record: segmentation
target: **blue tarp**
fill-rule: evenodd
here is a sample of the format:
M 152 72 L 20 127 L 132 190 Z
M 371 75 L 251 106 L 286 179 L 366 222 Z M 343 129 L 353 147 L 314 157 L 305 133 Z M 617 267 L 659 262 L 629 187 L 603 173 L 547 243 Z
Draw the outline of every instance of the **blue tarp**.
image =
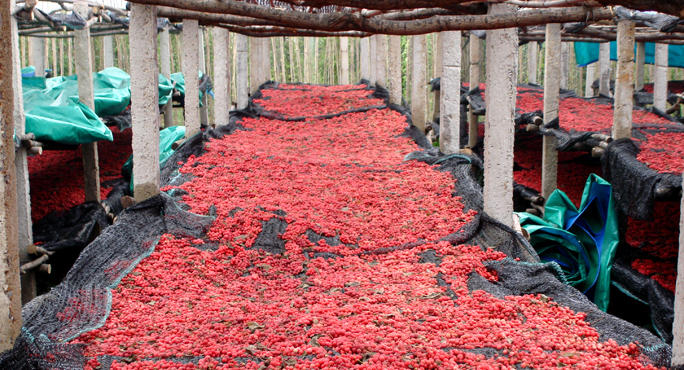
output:
M 599 60 L 599 43 L 579 42 L 575 42 L 574 47 L 577 66 L 585 66 Z M 669 45 L 668 52 L 669 66 L 684 68 L 684 45 Z M 655 43 L 645 43 L 645 64 L 654 64 L 655 47 Z M 610 42 L 610 60 L 617 60 L 617 46 L 615 41 Z M 635 56 L 636 54 L 636 44 L 635 46 Z

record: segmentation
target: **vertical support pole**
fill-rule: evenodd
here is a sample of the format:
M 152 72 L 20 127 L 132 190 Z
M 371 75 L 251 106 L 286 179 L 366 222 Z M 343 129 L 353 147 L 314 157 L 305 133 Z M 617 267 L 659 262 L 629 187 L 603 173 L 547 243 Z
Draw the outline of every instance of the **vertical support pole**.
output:
M 364 38 L 360 39 L 360 62 L 359 60 L 361 79 L 365 79 L 371 81 L 371 63 L 370 61 L 371 57 L 370 44 L 370 40 L 369 36 Z
M 469 89 L 472 90 L 479 87 L 482 61 L 482 42 L 475 34 L 471 33 L 469 37 L 469 55 L 470 59 L 469 76 Z M 472 113 L 472 109 L 469 109 L 468 115 L 469 129 L 469 137 L 468 146 L 472 148 L 477 145 L 478 139 L 478 117 Z
M 76 71 L 78 82 L 79 100 L 94 111 L 94 102 L 92 72 L 91 57 L 91 50 L 90 28 L 87 26 L 82 29 L 74 31 Z M 85 184 L 85 201 L 100 201 L 99 168 L 97 142 L 81 145 L 83 161 Z M 78 13 L 82 18 L 87 19 L 89 8 L 86 0 L 77 0 L 74 4 L 74 11 Z
M 129 36 L 130 40 L 131 92 L 131 107 L 133 138 L 132 137 L 134 197 L 138 201 L 142 201 L 158 194 L 160 181 L 159 158 L 159 122 L 158 99 L 157 34 L 156 7 L 131 3 Z M 188 25 L 184 23 L 184 33 Z M 195 73 L 189 76 L 196 77 L 196 68 Z M 188 100 L 186 95 L 186 104 Z
M 52 58 L 51 65 L 52 75 L 55 76 L 57 75 L 57 46 L 56 39 L 52 38 L 50 43 L 51 45 L 51 52 Z
M 389 81 L 390 103 L 401 105 L 402 101 L 402 83 L 401 68 L 402 64 L 401 57 L 401 36 L 391 35 L 393 36 L 388 36 L 389 48 L 388 59 Z
M 236 80 L 237 100 L 237 109 L 243 109 L 247 108 L 248 104 L 249 87 L 248 86 L 248 40 L 247 36 L 240 34 L 235 34 L 236 62 L 237 68 L 236 72 L 237 76 Z
M 568 89 L 569 65 L 569 51 L 568 47 L 569 47 L 567 42 L 561 42 L 561 68 L 560 85 L 561 89 Z
M 371 84 L 377 84 L 377 43 L 378 35 L 372 35 L 369 40 L 370 52 L 369 58 L 370 62 L 369 80 Z
M 182 58 L 181 62 L 185 83 L 184 118 L 185 118 L 186 138 L 189 138 L 200 132 L 199 90 L 198 74 L 199 70 L 199 28 L 197 20 L 187 19 L 183 19 L 182 44 Z
M 561 25 L 557 23 L 546 25 L 546 31 L 545 40 L 546 44 L 545 55 L 544 92 L 543 110 L 544 124 L 547 124 L 557 119 L 559 114 L 559 101 L 560 81 L 558 77 L 560 73 L 560 55 L 556 52 L 560 46 L 561 40 Z M 543 135 L 542 158 L 542 170 L 541 189 L 542 195 L 546 200 L 557 187 L 557 177 L 558 153 L 556 149 L 557 141 L 555 136 Z
M 58 43 L 59 53 L 59 60 L 58 64 L 59 70 L 59 75 L 63 75 L 65 74 L 64 61 L 64 40 L 60 39 Z
M 261 84 L 259 75 L 261 62 L 260 61 L 261 56 L 260 54 L 262 50 L 259 44 L 258 38 L 254 37 L 249 37 L 249 89 L 250 95 L 255 93 L 258 89 L 260 82 Z
M 21 309 L 21 295 L 19 268 L 19 251 L 17 225 L 17 200 L 16 193 L 17 187 L 15 167 L 15 152 L 13 138 L 15 126 L 15 116 L 16 110 L 22 110 L 22 106 L 16 106 L 17 95 L 21 98 L 18 49 L 18 34 L 15 21 L 12 15 L 16 5 L 14 0 L 1 3 L 0 8 L 0 33 L 5 36 L 0 38 L 0 104 L 0 137 L 2 141 L 0 148 L 0 198 L 2 202 L 0 209 L 0 353 L 12 348 L 15 340 L 20 333 L 22 324 Z
M 611 97 L 610 87 L 611 69 L 610 60 L 610 44 L 606 42 L 600 44 L 599 55 L 599 68 L 600 72 L 599 83 L 599 94 L 607 97 Z
M 104 64 L 104 68 L 114 67 L 114 47 L 113 36 L 109 35 L 110 36 L 104 36 L 102 40 L 103 40 Z
M 376 85 L 386 88 L 388 87 L 387 80 L 386 64 L 387 62 L 387 52 L 388 44 L 387 35 L 377 35 L 376 55 Z
M 599 63 L 593 63 L 586 66 L 585 94 L 584 93 L 585 97 L 594 97 L 593 89 L 592 85 L 595 80 L 598 64 Z
M 486 45 L 486 62 L 487 93 L 485 98 L 486 110 L 486 123 L 484 147 L 485 166 L 484 173 L 484 211 L 507 226 L 512 227 L 513 221 L 513 159 L 514 137 L 514 117 L 516 102 L 517 63 L 518 43 L 517 28 L 487 30 Z M 518 7 L 507 4 L 491 4 L 488 14 L 493 15 L 511 13 L 515 12 Z
M 427 72 L 426 63 L 427 59 L 426 46 L 426 35 L 413 35 L 413 57 L 412 70 L 411 103 L 411 113 L 413 124 L 423 132 L 425 131 L 427 102 L 426 87 L 426 70 Z
M 213 35 L 214 61 L 215 119 L 216 125 L 224 125 L 229 123 L 229 114 L 231 105 L 230 88 L 230 59 L 228 55 L 229 45 L 229 35 L 228 30 L 220 27 L 215 27 L 212 29 Z
M 460 149 L 460 98 L 461 76 L 461 31 L 447 31 L 440 33 L 440 37 L 442 53 L 442 58 L 440 90 L 440 151 L 445 154 L 449 154 L 458 153 Z
M 29 37 L 29 64 L 34 66 L 36 70 L 36 76 L 40 77 L 44 76 L 46 66 L 45 65 L 45 39 L 36 37 Z
M 537 84 L 538 57 L 539 53 L 539 42 L 528 42 L 528 57 L 527 61 L 528 83 L 533 84 Z
M 635 91 L 639 91 L 643 89 L 645 76 L 644 77 L 645 57 L 645 42 L 636 42 L 636 78 L 634 87 Z
M 261 50 L 260 54 L 261 56 L 260 63 L 261 70 L 260 74 L 261 78 L 260 84 L 271 80 L 271 57 L 270 59 L 271 50 L 269 38 L 259 38 L 260 42 Z
M 615 88 L 614 113 L 612 131 L 612 136 L 614 139 L 627 138 L 631 137 L 634 82 L 634 53 L 635 25 L 633 21 L 625 20 L 619 20 L 617 30 L 617 48 L 618 56 Z
M 349 37 L 340 37 L 340 79 L 339 84 L 345 85 L 350 83 L 349 68 Z
M 672 355 L 671 364 L 672 368 L 679 368 L 684 365 L 684 197 L 681 198 L 680 213 L 679 244 L 676 283 L 674 305 L 673 337 L 672 348 Z M 684 181 L 684 173 L 683 178 Z
M 171 71 L 171 52 L 170 37 L 168 28 L 164 27 L 160 34 L 160 47 L 161 73 L 168 79 L 170 79 Z M 174 125 L 173 110 L 173 103 L 171 99 L 163 108 L 164 122 L 164 127 L 169 127 Z
M 73 38 L 69 38 L 68 40 L 67 38 L 67 57 L 68 75 L 72 75 L 73 73 Z
M 199 42 L 198 57 L 198 62 L 199 70 L 203 74 L 207 74 L 207 61 L 208 57 L 205 52 L 205 41 L 204 30 L 200 28 L 198 31 Z M 199 108 L 200 114 L 200 122 L 202 126 L 208 125 L 208 112 L 207 95 L 206 93 L 202 95 L 201 103 L 201 107 Z
M 668 44 L 655 43 L 655 48 L 654 79 L 653 107 L 664 112 L 666 110 L 668 85 L 667 74 L 669 64 L 668 61 Z
M 313 62 L 312 58 L 314 53 L 313 54 L 314 41 L 313 37 L 306 37 L 304 40 L 304 82 L 309 83 L 314 83 L 312 70 L 313 70 L 312 66 Z

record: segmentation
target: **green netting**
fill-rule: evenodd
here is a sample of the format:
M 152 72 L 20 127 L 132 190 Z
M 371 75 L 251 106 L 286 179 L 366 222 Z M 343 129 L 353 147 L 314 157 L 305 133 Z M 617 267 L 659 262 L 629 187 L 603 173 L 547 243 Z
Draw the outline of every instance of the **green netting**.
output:
M 522 227 L 530 234 L 530 241 L 542 260 L 556 262 L 561 266 L 570 284 L 590 297 L 601 310 L 606 310 L 609 302 L 611 269 L 619 240 L 618 223 L 612 193 L 612 185 L 593 173 L 587 180 L 583 194 L 579 211 L 563 191 L 555 190 L 550 196 L 545 206 L 544 219 L 527 213 L 518 213 Z
M 175 151 L 172 147 L 173 143 L 185 137 L 185 126 L 172 126 L 159 131 L 159 156 L 160 168 L 164 166 L 167 161 Z M 134 187 L 132 174 L 133 166 L 133 156 L 131 155 L 122 167 L 122 173 L 126 178 L 130 178 L 130 189 L 132 193 Z

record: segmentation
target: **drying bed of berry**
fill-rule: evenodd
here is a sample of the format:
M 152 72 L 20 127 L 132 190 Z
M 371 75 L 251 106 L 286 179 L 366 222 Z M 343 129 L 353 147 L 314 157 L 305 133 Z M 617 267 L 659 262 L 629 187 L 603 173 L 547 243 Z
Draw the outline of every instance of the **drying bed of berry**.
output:
M 373 90 L 368 89 L 366 85 L 321 86 L 315 85 L 279 85 L 278 89 L 271 88 L 261 89 L 262 97 L 253 101 L 268 112 L 291 117 L 312 117 L 336 114 L 371 107 L 381 107 L 385 105 L 385 100 L 372 96 Z
M 638 160 L 644 163 L 654 170 L 661 173 L 667 173 L 679 175 L 684 171 L 684 132 L 661 132 L 647 135 L 646 139 L 640 141 L 640 150 L 637 156 Z
M 684 93 L 684 81 L 668 81 L 668 92 L 672 94 L 679 94 Z M 648 83 L 650 84 L 644 84 L 644 86 L 643 90 L 650 93 L 653 93 L 653 83 Z
M 80 148 L 72 150 L 47 150 L 41 155 L 29 157 L 28 162 L 32 215 L 33 222 L 39 220 L 51 212 L 67 210 L 85 201 L 83 162 Z M 111 127 L 114 137 L 114 142 L 103 141 L 98 143 L 99 161 L 101 188 L 101 197 L 105 199 L 111 190 L 108 182 L 121 177 L 121 168 L 132 152 L 131 146 L 132 130 L 126 130 L 121 132 L 115 127 Z
M 654 208 L 654 219 L 650 221 L 642 221 L 629 218 L 626 235 L 626 241 L 632 246 L 638 248 L 651 258 L 643 258 L 635 259 L 632 263 L 632 268 L 640 273 L 650 277 L 667 289 L 674 292 L 676 277 L 676 263 L 679 246 L 679 234 L 680 206 L 678 202 L 658 202 Z
M 486 267 L 484 262 L 506 258 L 502 253 L 479 246 L 453 244 L 441 238 L 457 232 L 474 219 L 475 211 L 465 210 L 452 176 L 418 162 L 401 162 L 406 154 L 419 148 L 402 134 L 406 119 L 395 111 L 383 109 L 343 115 L 332 119 L 289 122 L 258 118 L 241 121 L 248 130 L 209 141 L 202 156 L 192 157 L 179 169 L 192 180 L 179 186 L 185 203 L 196 213 L 216 213 L 216 220 L 203 240 L 163 236 L 152 255 L 141 262 L 113 292 L 111 312 L 104 326 L 74 340 L 84 345 L 89 367 L 96 368 L 104 363 L 120 369 L 187 368 L 357 368 L 551 367 L 560 366 L 641 368 L 647 362 L 636 343 L 621 346 L 612 340 L 602 341 L 581 312 L 575 312 L 542 295 L 496 297 L 482 290 L 468 290 L 467 281 L 475 273 L 490 281 L 498 281 L 496 272 Z M 277 233 L 277 237 L 264 241 L 265 233 Z

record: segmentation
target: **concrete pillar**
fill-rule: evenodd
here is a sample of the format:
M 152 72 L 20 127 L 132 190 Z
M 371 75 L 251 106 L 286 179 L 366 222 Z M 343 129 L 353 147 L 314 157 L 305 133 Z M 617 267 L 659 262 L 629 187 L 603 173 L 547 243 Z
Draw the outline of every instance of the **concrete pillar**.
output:
M 684 196 L 681 199 L 680 213 L 679 246 L 676 283 L 674 303 L 673 339 L 672 346 L 672 355 L 671 364 L 672 368 L 681 368 L 684 364 Z
M 485 162 L 484 177 L 484 211 L 488 214 L 509 227 L 513 226 L 513 160 L 514 138 L 514 119 L 516 100 L 517 64 L 518 42 L 517 27 L 497 30 L 488 30 L 486 40 L 486 74 L 487 92 L 485 96 L 486 112 L 484 151 Z M 495 15 L 515 12 L 517 7 L 507 4 L 491 4 L 488 14 Z
M 606 96 L 611 96 L 610 87 L 611 72 L 610 70 L 611 66 L 610 61 L 610 43 L 606 42 L 600 44 L 599 59 L 599 68 L 600 72 L 599 83 L 599 94 Z
M 401 67 L 402 67 L 401 44 L 401 36 L 393 36 L 388 36 L 389 45 L 389 49 L 387 61 L 388 61 L 390 102 L 396 104 L 401 105 L 402 101 L 402 72 Z
M 78 79 L 79 100 L 94 111 L 93 81 L 92 76 L 91 53 L 91 43 L 89 26 L 82 29 L 74 31 L 74 48 L 76 67 L 76 72 Z M 99 170 L 97 142 L 81 145 L 84 169 L 85 187 L 85 201 L 100 201 L 100 195 Z M 77 0 L 74 4 L 74 10 L 82 17 L 86 20 L 89 8 L 86 0 Z
M 377 80 L 377 43 L 378 35 L 372 35 L 369 40 L 370 52 L 369 58 L 370 60 L 370 67 L 369 76 L 370 76 L 369 80 L 371 84 L 376 84 Z
M 443 55 L 443 51 L 441 47 L 442 44 L 441 39 L 441 33 L 435 33 L 433 40 L 433 71 L 434 75 L 433 78 L 441 77 L 442 68 L 443 62 L 442 63 Z M 436 101 L 435 103 L 436 107 L 438 105 Z
M 186 132 L 186 138 L 191 137 L 200 132 L 199 90 L 199 82 L 198 78 L 199 66 L 199 28 L 197 20 L 183 19 L 182 44 L 182 70 L 185 81 L 185 96 L 184 113 Z
M 615 87 L 614 112 L 612 131 L 612 137 L 615 139 L 631 137 L 632 120 L 634 81 L 634 53 L 635 25 L 633 21 L 625 20 L 618 21 L 617 40 L 618 57 Z
M 249 89 L 248 84 L 248 37 L 241 34 L 235 34 L 236 62 L 236 73 L 237 109 L 243 109 L 247 108 L 248 104 Z
M 309 83 L 314 83 L 313 73 L 314 53 L 314 37 L 306 37 L 304 40 L 304 82 Z
M 46 66 L 45 63 L 45 38 L 32 37 L 28 37 L 29 45 L 29 65 L 33 65 L 36 70 L 36 76 L 40 77 L 44 76 Z
M 560 73 L 560 56 L 557 52 L 561 42 L 561 24 L 547 24 L 545 40 L 546 44 L 545 53 L 544 90 L 543 115 L 545 125 L 558 118 L 560 81 L 558 77 Z M 543 135 L 542 162 L 542 172 L 541 191 L 546 200 L 557 187 L 557 177 L 558 155 L 556 148 L 557 141 L 554 136 Z
M 472 90 L 479 87 L 482 62 L 482 41 L 475 35 L 471 33 L 469 43 L 469 55 L 470 59 L 469 76 L 469 82 L 470 90 Z M 469 135 L 468 146 L 472 148 L 477 145 L 478 139 L 478 116 L 472 113 L 472 109 L 469 109 L 468 113 L 469 131 Z
M 596 78 L 598 63 L 593 63 L 586 66 L 585 94 L 585 97 L 593 97 L 594 95 L 592 85 Z
M 461 72 L 461 31 L 447 31 L 440 33 L 440 37 L 442 53 L 442 67 L 440 89 L 440 151 L 445 154 L 449 154 L 458 153 L 460 148 L 460 102 Z
M 67 57 L 68 75 L 72 75 L 73 73 L 73 40 L 74 39 L 71 38 L 67 39 Z
M 528 83 L 533 84 L 537 84 L 538 57 L 539 53 L 539 42 L 528 42 L 528 57 L 527 61 Z
M 213 35 L 214 62 L 214 85 L 215 95 L 214 99 L 215 105 L 215 123 L 218 125 L 224 125 L 229 123 L 229 114 L 231 105 L 230 88 L 230 60 L 228 51 L 229 49 L 229 35 L 228 30 L 220 27 L 215 27 L 212 29 Z
M 109 35 L 110 36 L 104 36 L 102 40 L 103 40 L 103 48 L 104 58 L 103 63 L 105 68 L 114 67 L 114 45 L 113 36 Z
M 645 56 L 645 42 L 636 42 L 636 74 L 635 85 L 634 87 L 635 91 L 639 91 L 643 89 L 644 83 L 644 78 Z
M 668 59 L 668 45 L 664 44 L 656 43 L 655 46 L 654 80 L 653 107 L 665 112 L 667 105 L 668 81 L 667 74 L 669 64 Z
M 200 28 L 198 31 L 199 40 L 198 59 L 198 63 L 199 69 L 203 74 L 207 74 L 207 56 L 205 52 L 205 43 L 204 30 Z M 199 108 L 200 114 L 200 121 L 202 126 L 208 126 L 208 111 L 207 94 L 203 94 L 201 101 L 201 107 Z
M 339 84 L 345 85 L 350 83 L 349 60 L 349 37 L 340 37 L 340 79 Z
M 377 35 L 376 48 L 376 84 L 385 88 L 389 87 L 388 86 L 386 66 L 388 51 L 388 35 Z
M 260 70 L 259 74 L 260 78 L 260 84 L 271 80 L 271 47 L 270 38 L 259 38 L 259 44 L 261 48 L 261 52 L 260 53 L 261 57 L 260 62 Z
M 249 37 L 249 89 L 250 95 L 255 93 L 262 82 L 259 74 L 261 70 L 261 57 L 262 48 L 259 41 L 259 38 L 253 37 Z
M 416 35 L 411 37 L 413 38 L 413 54 L 411 92 L 411 113 L 413 124 L 423 132 L 425 131 L 426 117 L 427 101 L 426 80 L 427 76 L 426 74 L 427 70 L 426 65 L 427 60 L 426 45 L 426 35 Z
M 170 79 L 171 71 L 171 50 L 169 30 L 165 26 L 159 35 L 160 41 L 160 57 L 161 73 L 168 79 Z M 173 110 L 173 103 L 170 99 L 169 102 L 163 107 L 164 127 L 169 127 L 174 125 Z
M 371 57 L 370 48 L 370 37 L 365 37 L 360 40 L 360 59 L 359 63 L 360 65 L 360 69 L 361 79 L 365 79 L 370 81 L 371 75 L 371 70 L 370 55 Z
M 159 158 L 159 124 L 158 91 L 157 44 L 157 36 L 156 7 L 131 3 L 129 37 L 130 41 L 131 107 L 133 137 L 132 144 L 134 161 L 133 166 L 134 196 L 137 201 L 141 201 L 158 194 L 160 181 Z M 186 78 L 186 86 L 189 79 L 196 81 L 196 67 L 195 73 Z M 184 23 L 184 32 L 188 30 L 187 23 Z M 197 103 L 197 95 L 195 91 L 195 101 Z M 188 96 L 186 95 L 186 106 L 188 102 Z M 187 56 L 183 56 L 184 63 Z
M 561 42 L 561 66 L 560 87 L 563 89 L 568 89 L 569 65 L 569 44 L 566 42 Z
M 18 34 L 15 20 L 12 14 L 16 5 L 15 0 L 10 0 L 0 4 L 0 34 L 7 36 L 0 39 L 0 74 L 0 138 L 3 142 L 0 146 L 0 199 L 1 203 L 0 210 L 0 353 L 12 348 L 16 338 L 20 333 L 22 324 L 21 309 L 22 303 L 21 298 L 22 294 L 21 289 L 19 268 L 20 264 L 19 253 L 20 248 L 17 215 L 17 181 L 15 169 L 15 154 L 13 138 L 15 128 L 16 110 L 23 110 L 21 105 L 17 106 L 16 101 L 21 98 L 20 88 Z

